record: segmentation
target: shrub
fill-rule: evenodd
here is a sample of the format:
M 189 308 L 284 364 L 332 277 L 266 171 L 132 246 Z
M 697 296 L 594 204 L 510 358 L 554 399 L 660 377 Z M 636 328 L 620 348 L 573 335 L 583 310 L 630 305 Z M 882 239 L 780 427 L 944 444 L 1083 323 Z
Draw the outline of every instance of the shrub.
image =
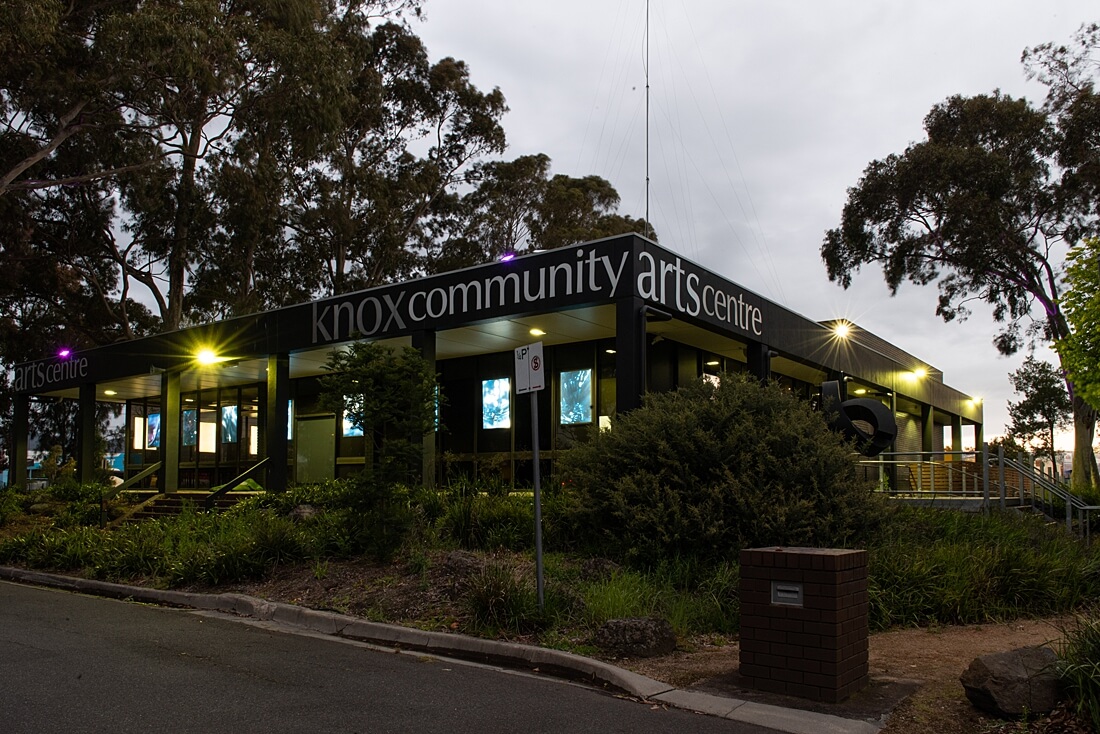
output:
M 1095 731 L 1100 731 L 1100 618 L 1097 614 L 1098 610 L 1094 607 L 1090 612 L 1078 617 L 1074 627 L 1066 631 L 1060 651 L 1059 673 L 1079 716 L 1091 722 Z
M 504 496 L 493 494 L 458 496 L 449 501 L 439 521 L 441 533 L 466 548 L 489 550 L 520 550 L 532 548 L 534 544 L 534 524 L 533 501 L 530 496 Z
M 475 625 L 484 628 L 517 632 L 529 631 L 540 626 L 541 618 L 538 608 L 537 590 L 531 580 L 503 562 L 491 562 L 469 578 L 466 596 L 466 605 Z
M 400 548 L 412 525 L 414 514 L 411 509 L 409 499 L 410 492 L 408 487 L 377 478 L 371 473 L 363 472 L 349 480 L 349 507 L 345 517 L 350 538 L 357 547 L 369 553 L 379 560 L 388 561 Z
M 945 510 L 895 508 L 881 537 L 869 547 L 869 612 L 872 629 L 934 623 L 976 623 L 1029 615 L 1044 615 L 1069 611 L 1100 592 L 1098 555 L 1041 517 L 995 512 L 988 516 Z
M 700 379 L 674 392 L 649 395 L 641 408 L 618 417 L 612 429 L 566 454 L 559 464 L 558 484 L 578 496 L 567 517 L 551 519 L 555 531 L 598 553 L 648 565 L 671 556 L 733 561 L 741 547 L 771 545 L 845 546 L 866 539 L 881 519 L 881 501 L 873 495 L 871 484 L 857 478 L 854 454 L 841 437 L 828 429 L 822 416 L 778 385 L 761 386 L 743 375 L 724 375 L 718 387 Z

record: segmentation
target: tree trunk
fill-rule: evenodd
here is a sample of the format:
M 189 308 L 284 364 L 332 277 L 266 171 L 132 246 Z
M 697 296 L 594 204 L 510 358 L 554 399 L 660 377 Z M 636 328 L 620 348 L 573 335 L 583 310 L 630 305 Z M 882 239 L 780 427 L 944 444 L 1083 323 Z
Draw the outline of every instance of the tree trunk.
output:
M 1072 479 L 1072 483 L 1075 487 L 1088 488 L 1093 488 L 1100 485 L 1100 475 L 1093 452 L 1093 444 L 1097 419 L 1097 411 L 1087 404 L 1080 396 L 1074 395 L 1073 400 L 1074 424 L 1074 449 Z

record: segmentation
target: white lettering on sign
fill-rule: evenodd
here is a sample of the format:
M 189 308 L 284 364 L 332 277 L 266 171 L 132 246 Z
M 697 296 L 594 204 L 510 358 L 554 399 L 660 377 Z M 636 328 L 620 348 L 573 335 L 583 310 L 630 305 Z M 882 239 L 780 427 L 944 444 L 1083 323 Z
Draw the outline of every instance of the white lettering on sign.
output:
M 88 372 L 88 361 L 86 357 L 77 358 L 54 362 L 39 362 L 18 366 L 14 370 L 12 389 L 17 392 L 36 389 L 59 383 L 86 377 Z
M 719 290 L 708 284 L 700 288 L 700 276 L 686 268 L 679 256 L 672 262 L 660 261 L 648 252 L 640 252 L 639 257 L 639 270 L 637 276 L 637 289 L 639 296 L 692 316 L 698 316 L 701 312 L 708 317 L 724 322 L 757 336 L 762 335 L 763 311 L 750 301 L 746 301 L 744 293 L 734 294 Z
M 407 325 L 447 317 L 474 315 L 486 309 L 537 303 L 544 299 L 589 294 L 611 298 L 616 297 L 630 254 L 624 251 L 620 256 L 598 255 L 593 248 L 577 248 L 574 262 L 561 263 L 472 280 L 450 286 L 419 290 L 406 289 L 378 296 L 374 295 L 323 305 L 319 302 L 312 303 L 312 343 L 316 344 L 353 338 L 377 336 L 407 329 Z

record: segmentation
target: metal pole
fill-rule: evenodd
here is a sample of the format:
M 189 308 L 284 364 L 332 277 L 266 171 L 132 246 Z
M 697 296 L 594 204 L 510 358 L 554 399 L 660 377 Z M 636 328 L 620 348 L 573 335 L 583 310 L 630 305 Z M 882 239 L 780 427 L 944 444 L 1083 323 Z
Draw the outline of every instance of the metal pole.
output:
M 989 479 L 988 472 L 985 472 L 983 479 L 983 505 L 985 514 L 990 514 L 990 502 Z M 988 444 L 983 441 L 981 449 L 981 459 L 983 466 L 988 466 Z
M 540 469 L 537 391 L 531 391 L 531 401 L 532 431 L 534 472 L 534 507 L 535 529 L 536 565 L 537 595 L 539 611 L 542 612 L 544 607 L 544 588 L 543 563 L 541 508 L 541 476 Z

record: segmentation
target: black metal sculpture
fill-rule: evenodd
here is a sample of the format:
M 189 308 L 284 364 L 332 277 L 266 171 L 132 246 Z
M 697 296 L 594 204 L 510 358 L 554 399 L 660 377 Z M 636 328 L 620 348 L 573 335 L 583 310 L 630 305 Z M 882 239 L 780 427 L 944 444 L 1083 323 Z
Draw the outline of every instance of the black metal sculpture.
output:
M 879 401 L 867 398 L 862 398 L 843 400 L 840 381 L 828 381 L 821 384 L 821 400 L 823 409 L 828 413 L 831 429 L 839 431 L 855 442 L 856 449 L 863 455 L 869 457 L 877 456 L 894 442 L 897 434 L 897 424 L 892 411 Z M 856 420 L 870 427 L 870 431 L 857 424 Z

